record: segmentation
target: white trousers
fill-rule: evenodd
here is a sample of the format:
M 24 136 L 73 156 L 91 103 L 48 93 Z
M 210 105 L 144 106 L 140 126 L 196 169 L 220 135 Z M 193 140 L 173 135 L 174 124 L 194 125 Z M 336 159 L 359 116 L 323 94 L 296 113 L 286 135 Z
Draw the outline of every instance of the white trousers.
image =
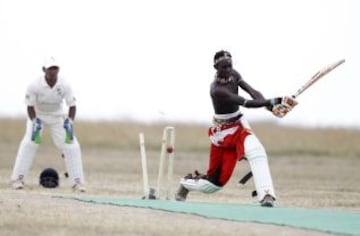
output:
M 73 142 L 69 144 L 65 142 L 65 137 L 66 133 L 63 127 L 64 120 L 65 118 L 61 116 L 57 116 L 39 115 L 38 118 L 42 121 L 43 127 L 41 134 L 44 129 L 49 129 L 52 140 L 56 146 L 64 155 L 65 160 L 65 164 L 69 177 L 69 182 L 71 186 L 75 185 L 77 183 L 84 184 L 83 166 L 82 162 L 81 149 L 79 144 L 75 136 Z M 31 168 L 32 163 L 37 151 L 39 144 L 34 143 L 31 139 L 32 131 L 32 121 L 28 119 L 27 121 L 25 134 L 20 144 L 16 158 L 11 178 L 12 181 L 25 178 Z

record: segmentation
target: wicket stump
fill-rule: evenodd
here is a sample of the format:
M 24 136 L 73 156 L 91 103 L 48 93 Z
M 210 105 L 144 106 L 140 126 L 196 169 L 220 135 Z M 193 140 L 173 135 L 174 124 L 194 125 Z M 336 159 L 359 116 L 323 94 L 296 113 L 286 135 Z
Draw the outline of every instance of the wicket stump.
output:
M 162 142 L 161 146 L 159 166 L 157 182 L 157 198 L 155 195 L 154 191 L 150 191 L 147 168 L 147 162 L 145 146 L 144 134 L 142 133 L 139 134 L 141 157 L 141 159 L 143 176 L 144 190 L 145 195 L 143 199 L 161 199 L 162 195 L 162 190 L 161 192 L 162 187 L 164 171 L 164 165 L 167 160 L 167 179 L 165 189 L 166 196 L 166 200 L 170 200 L 172 195 L 172 189 L 173 169 L 175 141 L 175 128 L 171 126 L 166 126 L 163 131 Z

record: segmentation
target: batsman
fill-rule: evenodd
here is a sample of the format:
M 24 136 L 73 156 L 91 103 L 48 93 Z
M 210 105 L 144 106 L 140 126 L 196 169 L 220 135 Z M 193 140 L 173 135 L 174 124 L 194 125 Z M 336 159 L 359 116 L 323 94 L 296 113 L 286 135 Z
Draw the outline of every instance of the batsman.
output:
M 210 154 L 208 168 L 205 174 L 200 174 L 197 170 L 193 174 L 189 174 L 180 180 L 180 186 L 174 198 L 179 201 L 185 201 L 190 191 L 197 191 L 205 193 L 214 193 L 222 189 L 229 180 L 232 175 L 237 162 L 245 158 L 249 163 L 254 179 L 258 200 L 261 206 L 269 207 L 273 207 L 276 197 L 268 162 L 267 154 L 264 147 L 252 130 L 244 115 L 239 108 L 241 106 L 248 108 L 259 108 L 264 107 L 278 117 L 282 117 L 288 113 L 293 107 L 297 105 L 297 101 L 290 97 L 278 97 L 270 99 L 265 99 L 261 93 L 250 86 L 233 67 L 231 54 L 227 51 L 222 50 L 217 52 L 214 57 L 214 67 L 216 71 L 215 78 L 211 84 L 210 89 L 210 94 L 214 110 L 213 124 L 208 130 L 208 134 L 211 143 L 210 148 Z M 238 93 L 239 87 L 248 94 L 251 99 L 248 99 Z

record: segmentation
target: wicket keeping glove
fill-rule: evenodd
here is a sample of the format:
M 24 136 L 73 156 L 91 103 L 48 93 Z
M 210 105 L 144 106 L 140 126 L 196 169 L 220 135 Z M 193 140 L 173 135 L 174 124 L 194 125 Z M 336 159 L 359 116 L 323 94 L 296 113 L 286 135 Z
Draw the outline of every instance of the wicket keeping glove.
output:
M 41 141 L 41 136 L 40 132 L 42 128 L 42 121 L 38 118 L 34 118 L 33 121 L 32 127 L 32 131 L 31 140 L 36 143 L 39 144 Z
M 277 117 L 281 118 L 283 117 L 295 107 L 298 103 L 295 99 L 291 97 L 286 96 L 284 97 L 271 99 L 272 107 L 272 113 Z
M 72 143 L 74 136 L 73 126 L 72 122 L 73 123 L 71 119 L 70 118 L 66 118 L 64 121 L 64 122 L 63 126 L 66 132 L 65 142 L 68 143 Z

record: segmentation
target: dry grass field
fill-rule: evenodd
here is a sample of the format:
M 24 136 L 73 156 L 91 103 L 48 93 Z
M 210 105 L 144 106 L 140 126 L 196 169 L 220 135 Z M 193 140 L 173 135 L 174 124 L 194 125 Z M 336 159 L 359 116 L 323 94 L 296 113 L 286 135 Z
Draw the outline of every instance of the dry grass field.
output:
M 69 196 L 76 196 L 69 187 L 64 176 L 64 164 L 59 152 L 53 145 L 45 132 L 44 139 L 33 164 L 31 172 L 26 180 L 27 188 L 19 191 L 10 188 L 10 176 L 18 145 L 23 135 L 25 124 L 24 119 L 0 119 L 0 235 L 189 235 L 327 235 L 323 233 L 285 227 L 209 219 L 197 216 L 146 209 L 99 205 L 51 197 L 56 195 Z M 306 129 L 278 126 L 270 123 L 252 124 L 254 130 L 266 148 L 269 155 L 269 160 L 274 182 L 278 197 L 277 206 L 312 208 L 343 209 L 360 212 L 360 131 L 348 129 Z M 109 196 L 123 198 L 142 198 L 142 178 L 138 134 L 144 131 L 148 159 L 150 184 L 155 185 L 159 158 L 162 130 L 167 124 L 143 124 L 128 122 L 92 122 L 78 121 L 75 126 L 77 136 L 82 146 L 83 158 L 87 187 L 86 195 L 95 196 Z M 183 175 L 196 169 L 203 171 L 207 168 L 208 148 L 207 127 L 195 124 L 179 124 L 172 124 L 176 129 L 176 149 L 175 156 L 173 190 L 177 189 L 178 181 Z M 249 169 L 248 163 L 241 161 L 238 165 L 231 180 L 222 191 L 211 195 L 191 193 L 188 201 L 217 202 L 229 202 L 243 204 L 252 204 L 256 202 L 250 195 L 254 187 L 252 181 L 243 186 L 238 185 L 238 181 Z M 61 175 L 60 188 L 50 190 L 41 188 L 38 184 L 38 175 L 45 167 L 55 167 Z

